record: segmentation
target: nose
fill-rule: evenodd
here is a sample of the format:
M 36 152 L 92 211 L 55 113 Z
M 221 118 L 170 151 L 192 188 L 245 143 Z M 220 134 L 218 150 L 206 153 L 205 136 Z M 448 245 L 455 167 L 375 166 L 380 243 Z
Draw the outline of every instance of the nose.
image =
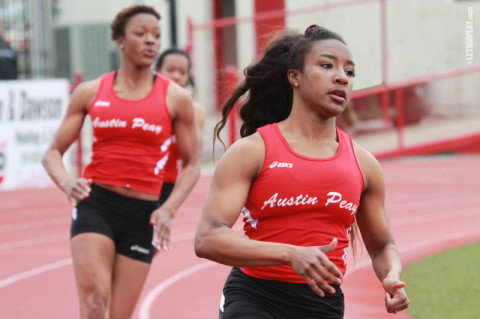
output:
M 344 70 L 341 70 L 335 74 L 334 78 L 334 82 L 337 84 L 347 85 L 349 81 L 347 76 Z
M 172 75 L 172 80 L 173 80 L 177 83 L 179 83 L 179 81 L 181 77 L 179 73 L 178 72 L 174 72 Z
M 147 35 L 146 39 L 147 43 L 151 44 L 155 43 L 156 39 L 154 35 L 150 33 L 147 33 Z

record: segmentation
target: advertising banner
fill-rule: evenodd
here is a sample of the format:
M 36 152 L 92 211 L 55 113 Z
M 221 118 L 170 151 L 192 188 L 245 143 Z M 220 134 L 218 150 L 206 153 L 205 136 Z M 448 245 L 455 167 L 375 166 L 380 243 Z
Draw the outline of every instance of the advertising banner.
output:
M 54 186 L 41 164 L 41 159 L 45 151 L 51 142 L 66 112 L 69 98 L 69 81 L 62 79 L 52 80 L 34 80 L 0 81 L 0 190 L 13 190 L 31 188 L 40 188 Z M 71 150 L 64 155 L 64 163 L 69 171 L 74 171 Z

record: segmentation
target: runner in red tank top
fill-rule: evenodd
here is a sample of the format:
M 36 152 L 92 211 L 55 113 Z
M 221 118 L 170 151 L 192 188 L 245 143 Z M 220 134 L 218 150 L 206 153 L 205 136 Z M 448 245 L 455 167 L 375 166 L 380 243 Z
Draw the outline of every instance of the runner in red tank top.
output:
M 400 257 L 389 227 L 384 205 L 385 188 L 380 165 L 371 154 L 352 141 L 350 137 L 336 127 L 336 117 L 344 111 L 351 94 L 356 69 L 349 50 L 340 35 L 315 25 L 308 28 L 303 35 L 282 33 L 270 42 L 261 60 L 246 69 L 244 82 L 236 89 L 223 108 L 223 117 L 215 129 L 215 137 L 220 139 L 220 134 L 235 103 L 243 100 L 240 112 L 243 123 L 240 131 L 242 138 L 229 148 L 218 163 L 196 232 L 195 249 L 197 255 L 224 264 L 234 266 L 224 286 L 220 310 L 220 318 L 314 318 L 335 319 L 343 318 L 344 308 L 343 294 L 340 287 L 346 268 L 346 248 L 357 234 L 353 226 L 357 223 L 375 271 L 385 290 L 385 305 L 388 312 L 395 313 L 408 307 L 409 302 L 400 279 L 402 268 Z M 231 229 L 242 211 L 244 218 L 244 236 Z
M 155 66 L 155 70 L 164 76 L 172 80 L 179 85 L 190 90 L 193 98 L 194 96 L 193 80 L 190 74 L 191 63 L 190 58 L 185 51 L 175 48 L 171 48 L 164 51 L 158 58 Z M 174 135 L 165 143 L 168 148 L 168 160 L 165 166 L 165 176 L 159 200 L 160 204 L 166 201 L 173 189 L 180 170 L 181 162 L 176 142 L 176 137 Z M 205 121 L 205 109 L 198 101 L 193 101 L 195 121 L 197 129 L 198 143 L 198 147 L 201 155 L 203 129 Z
M 199 176 L 200 165 L 197 148 L 197 141 L 192 101 L 188 92 L 166 78 L 153 72 L 151 68 L 160 47 L 159 15 L 153 7 L 142 5 L 134 5 L 119 12 L 111 25 L 112 38 L 120 48 L 122 55 L 122 63 L 120 68 L 95 80 L 80 84 L 73 92 L 66 116 L 43 159 L 46 170 L 58 186 L 64 191 L 74 207 L 72 215 L 71 238 L 71 249 L 79 296 L 80 318 L 131 318 L 156 249 L 168 250 L 170 246 L 170 226 L 176 211 L 191 191 Z M 93 130 L 92 159 L 81 178 L 75 178 L 66 171 L 62 161 L 62 155 L 78 137 L 87 113 L 91 119 Z M 179 152 L 183 163 L 181 176 L 177 180 L 177 187 L 168 199 L 159 207 L 158 200 L 164 174 L 163 170 L 167 154 L 161 147 L 173 132 L 176 136 Z

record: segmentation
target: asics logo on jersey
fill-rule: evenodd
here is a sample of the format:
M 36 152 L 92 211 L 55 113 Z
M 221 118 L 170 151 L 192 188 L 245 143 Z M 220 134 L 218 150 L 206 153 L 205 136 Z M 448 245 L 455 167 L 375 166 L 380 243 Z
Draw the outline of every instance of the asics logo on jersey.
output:
M 110 107 L 110 103 L 109 101 L 105 101 L 99 100 L 95 102 L 94 106 L 97 107 L 97 106 L 100 107 Z
M 293 167 L 293 163 L 284 163 L 275 161 L 268 167 L 272 168 L 279 167 L 291 168 Z
M 144 254 L 148 255 L 150 253 L 150 249 L 144 248 L 137 245 L 133 245 L 129 248 L 133 251 L 136 251 L 141 253 Z

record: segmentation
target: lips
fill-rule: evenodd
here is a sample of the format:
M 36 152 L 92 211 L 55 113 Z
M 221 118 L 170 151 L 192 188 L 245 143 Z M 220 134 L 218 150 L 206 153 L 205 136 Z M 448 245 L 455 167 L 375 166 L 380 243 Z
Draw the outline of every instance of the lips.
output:
M 343 90 L 339 89 L 335 89 L 328 92 L 329 97 L 333 99 L 334 101 L 338 103 L 342 103 L 345 102 L 346 98 L 346 92 Z
M 155 51 L 151 49 L 146 49 L 142 51 L 145 56 L 151 57 L 155 57 L 156 55 Z
M 346 92 L 344 90 L 336 89 L 337 90 L 333 90 L 328 93 L 331 94 L 341 97 L 345 99 L 346 97 Z

